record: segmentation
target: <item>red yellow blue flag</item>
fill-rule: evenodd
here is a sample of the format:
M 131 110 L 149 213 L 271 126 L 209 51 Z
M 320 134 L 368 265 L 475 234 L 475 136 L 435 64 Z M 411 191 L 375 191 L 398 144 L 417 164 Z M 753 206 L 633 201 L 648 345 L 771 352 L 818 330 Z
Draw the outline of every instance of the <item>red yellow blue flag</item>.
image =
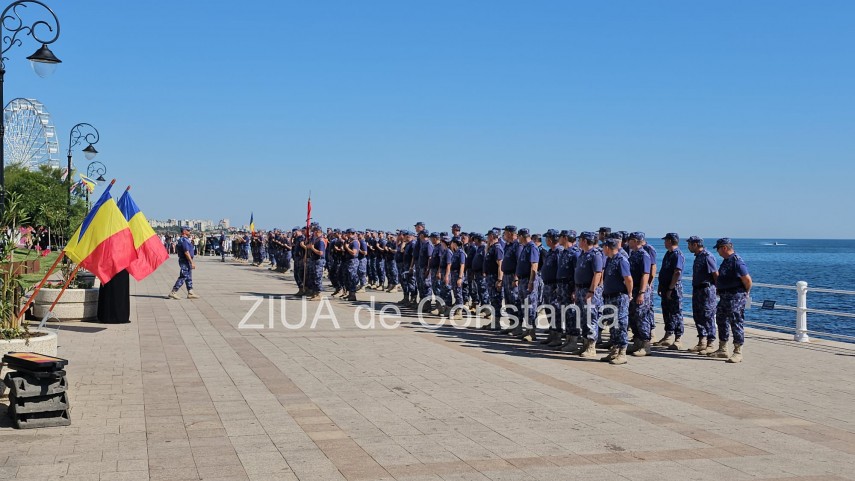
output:
M 249 223 L 251 233 L 254 234 L 255 232 L 254 215 L 252 212 L 251 214 L 250 225 Z
M 115 275 L 128 267 L 137 257 L 133 236 L 129 225 L 127 221 L 110 194 L 111 183 L 87 215 L 82 224 L 70 238 L 65 248 L 65 254 L 73 261 L 97 276 L 102 283 L 109 282 Z
M 139 282 L 153 272 L 168 259 L 169 255 L 160 239 L 156 234 L 145 216 L 131 197 L 127 189 L 116 204 L 129 224 L 138 258 L 127 267 L 128 272 Z

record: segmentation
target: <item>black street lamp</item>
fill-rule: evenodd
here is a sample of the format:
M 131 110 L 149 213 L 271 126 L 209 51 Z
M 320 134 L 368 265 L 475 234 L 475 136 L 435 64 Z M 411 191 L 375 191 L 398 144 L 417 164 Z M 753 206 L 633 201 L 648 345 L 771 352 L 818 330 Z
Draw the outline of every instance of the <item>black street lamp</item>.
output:
M 67 210 L 67 218 L 68 226 L 67 231 L 70 226 L 72 195 L 71 189 L 72 185 L 72 151 L 74 147 L 83 142 L 89 143 L 83 150 L 86 160 L 91 160 L 96 156 L 98 152 L 93 145 L 97 143 L 100 137 L 97 129 L 89 123 L 77 123 L 71 130 L 69 136 L 69 147 L 67 153 L 67 179 L 68 187 Z M 68 231 L 67 235 L 72 234 Z
M 98 161 L 93 161 L 87 166 L 86 177 L 92 179 L 95 175 L 99 175 L 95 180 L 98 182 L 104 182 L 107 180 L 103 177 L 107 170 L 104 164 Z M 91 208 L 89 201 L 89 191 L 90 190 L 86 189 L 86 194 L 87 210 Z
M 19 35 L 30 36 L 42 45 L 36 52 L 26 58 L 30 60 L 35 73 L 41 77 L 49 76 L 61 62 L 47 46 L 58 39 L 60 31 L 59 21 L 55 14 L 47 5 L 37 0 L 18 0 L 7 6 L 0 15 L 0 45 L 2 49 L 0 53 L 0 105 L 4 105 L 3 91 L 4 87 L 6 52 L 16 45 L 22 45 L 22 40 Z M 0 218 L 3 218 L 5 203 L 5 178 L 4 174 L 5 162 L 3 149 L 5 132 L 5 122 L 0 122 Z M 53 20 L 53 25 L 43 20 L 38 20 L 26 26 L 20 14 L 31 4 L 42 7 L 49 13 Z M 47 38 L 40 37 L 36 31 L 40 28 L 50 34 Z

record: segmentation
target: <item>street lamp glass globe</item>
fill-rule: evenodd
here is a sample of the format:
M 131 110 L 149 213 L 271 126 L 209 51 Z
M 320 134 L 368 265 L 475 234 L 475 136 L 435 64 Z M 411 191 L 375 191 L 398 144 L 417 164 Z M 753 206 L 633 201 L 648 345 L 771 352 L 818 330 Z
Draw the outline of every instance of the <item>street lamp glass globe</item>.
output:
M 44 43 L 38 50 L 27 58 L 31 61 L 31 65 L 35 73 L 42 78 L 50 76 L 55 71 L 57 66 L 61 62 Z
M 94 146 L 90 144 L 90 145 L 83 149 L 83 152 L 87 160 L 93 160 L 98 153 L 98 152 L 94 147 Z

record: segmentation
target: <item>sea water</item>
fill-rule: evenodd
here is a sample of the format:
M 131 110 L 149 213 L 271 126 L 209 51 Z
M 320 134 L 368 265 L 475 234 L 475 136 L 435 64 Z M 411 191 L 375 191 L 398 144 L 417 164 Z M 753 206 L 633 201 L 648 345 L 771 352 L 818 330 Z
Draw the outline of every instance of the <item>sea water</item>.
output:
M 825 288 L 855 291 L 855 240 L 754 239 L 734 239 L 734 248 L 747 264 L 753 281 L 759 283 L 793 286 L 799 281 L 807 282 L 809 288 Z M 812 292 L 808 290 L 807 308 L 849 313 L 855 313 L 855 295 L 848 295 Z M 855 318 L 808 313 L 808 330 L 855 336 Z M 795 311 L 778 309 L 768 310 L 755 306 L 746 311 L 746 320 L 794 328 L 796 315 Z M 753 287 L 751 296 L 753 302 L 775 301 L 776 306 L 797 306 L 797 292 L 793 290 Z M 690 276 L 694 255 L 689 252 L 684 239 L 681 239 L 681 250 L 686 258 L 685 276 Z M 691 315 L 691 292 L 689 284 L 684 282 L 685 299 L 683 305 L 684 315 Z M 647 239 L 657 249 L 657 263 L 660 267 L 665 251 L 662 239 Z M 715 256 L 720 265 L 721 260 L 713 248 L 716 239 L 705 239 L 706 246 Z M 694 325 L 687 326 L 687 334 L 695 335 Z M 659 298 L 655 296 L 655 304 L 659 305 Z

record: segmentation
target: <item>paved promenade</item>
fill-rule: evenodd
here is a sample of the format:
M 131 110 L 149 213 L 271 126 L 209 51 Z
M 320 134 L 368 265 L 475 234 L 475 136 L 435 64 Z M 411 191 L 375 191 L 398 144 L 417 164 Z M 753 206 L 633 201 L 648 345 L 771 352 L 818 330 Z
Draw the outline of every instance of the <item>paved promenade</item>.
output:
M 195 272 L 198 300 L 165 300 L 179 269 L 174 258 L 142 283 L 132 285 L 132 323 L 126 324 L 62 323 L 59 333 L 60 355 L 69 359 L 72 427 L 14 431 L 5 417 L 0 425 L 0 479 L 63 480 L 504 480 L 704 481 L 775 480 L 809 481 L 855 479 L 855 347 L 826 342 L 797 344 L 780 335 L 749 330 L 742 365 L 667 350 L 618 366 L 576 358 L 475 329 L 427 328 L 406 316 L 397 329 L 357 328 L 353 313 L 372 293 L 360 294 L 359 304 L 338 300 L 307 303 L 310 319 L 320 305 L 324 314 L 335 313 L 339 328 L 327 316 L 313 328 L 287 329 L 281 325 L 282 301 L 263 302 L 246 322 L 264 329 L 237 328 L 255 302 L 239 296 L 280 296 L 297 291 L 290 274 L 202 257 Z M 301 301 L 287 295 L 284 310 L 289 324 L 301 321 Z M 377 294 L 377 309 L 400 298 L 400 294 Z M 361 308 L 361 322 L 368 323 L 371 312 Z M 267 326 L 271 307 L 276 325 Z

